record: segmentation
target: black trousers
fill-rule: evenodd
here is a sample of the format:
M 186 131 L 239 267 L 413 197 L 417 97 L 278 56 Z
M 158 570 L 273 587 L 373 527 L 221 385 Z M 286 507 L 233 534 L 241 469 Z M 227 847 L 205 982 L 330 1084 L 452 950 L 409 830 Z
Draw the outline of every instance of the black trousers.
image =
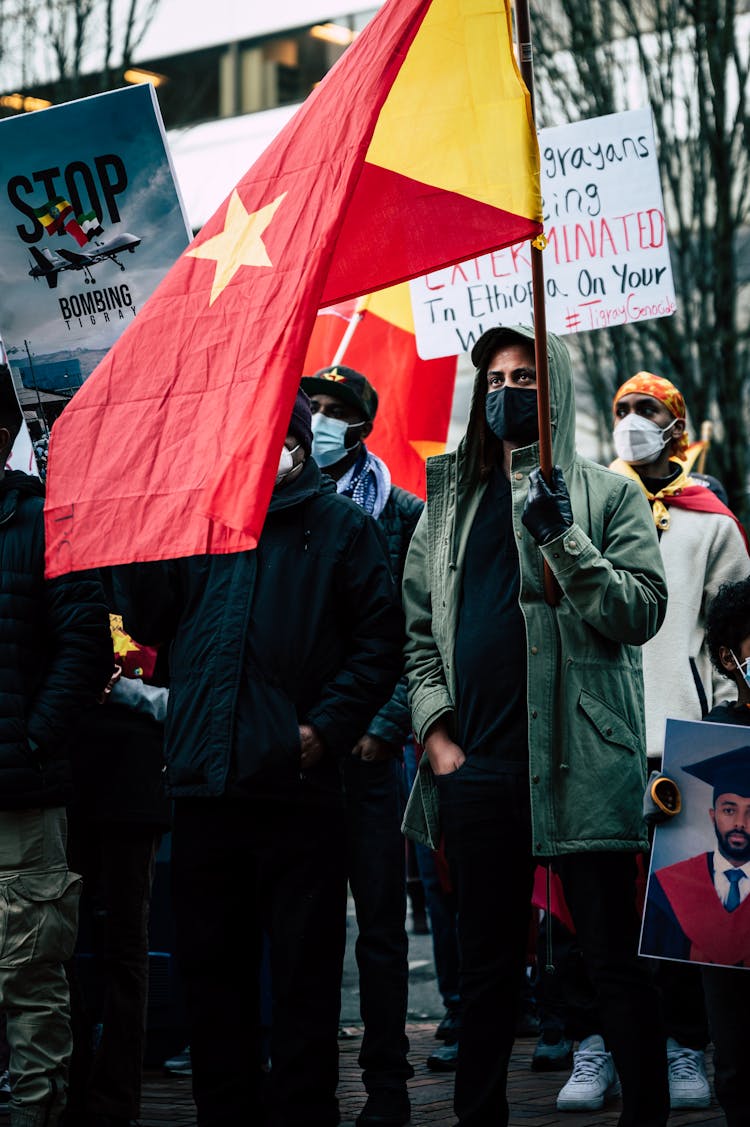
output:
M 537 943 L 537 969 L 535 992 L 542 1031 L 549 1035 L 560 1034 L 574 1041 L 580 1041 L 592 1034 L 601 1034 L 601 1021 L 595 993 L 583 961 L 583 956 L 576 936 L 554 916 L 545 914 L 539 928 Z M 553 971 L 548 972 L 546 968 L 548 961 L 548 945 L 551 941 Z
M 574 1040 L 581 1040 L 590 1034 L 602 1032 L 604 1019 L 600 1016 L 596 993 L 590 979 L 577 936 L 571 934 L 557 921 L 552 919 L 554 974 L 547 974 L 541 969 L 538 978 L 538 997 L 543 1028 L 548 1031 L 563 1030 Z M 649 968 L 660 994 L 666 1036 L 675 1038 L 680 1045 L 704 1052 L 710 1040 L 699 966 L 650 958 Z M 547 919 L 540 930 L 540 967 L 544 967 Z
M 177 799 L 173 837 L 173 877 L 178 956 L 186 991 L 193 1070 L 193 1089 L 200 1127 L 256 1127 L 263 1122 L 279 1127 L 332 1127 L 339 1122 L 336 1090 L 338 1079 L 338 1022 L 345 933 L 346 885 L 343 809 L 273 801 L 213 799 Z M 259 1007 L 259 972 L 264 929 L 270 940 L 273 1000 L 270 1091 L 266 1103 L 262 1089 Z
M 714 1047 L 714 1084 L 717 1098 L 725 1114 L 728 1127 L 750 1127 L 750 1098 L 747 1081 L 747 1023 L 750 1010 L 750 970 L 705 966 L 701 970 L 709 1025 Z
M 506 1092 L 508 1064 L 513 1045 L 522 968 L 524 964 L 533 869 L 530 808 L 526 768 L 501 775 L 480 770 L 469 763 L 455 774 L 439 778 L 440 810 L 447 852 L 457 890 L 463 1014 L 455 1092 L 455 1109 L 461 1127 L 503 1127 L 509 1122 Z M 665 1041 L 657 996 L 646 966 L 637 958 L 639 923 L 635 907 L 635 858 L 628 853 L 581 853 L 558 859 L 565 894 L 600 1003 L 606 1038 L 622 1082 L 623 1110 L 619 1127 L 663 1127 L 669 1112 Z
M 92 955 L 99 972 L 99 990 L 86 990 L 70 964 L 67 969 L 71 988 L 71 1016 L 74 1041 L 68 1100 L 68 1122 L 76 1123 L 87 1113 L 126 1119 L 137 1118 L 140 1111 L 142 1066 L 146 1031 L 149 965 L 148 921 L 155 857 L 161 830 L 154 826 L 124 823 L 98 823 L 69 818 L 68 856 L 70 866 L 84 877 L 78 950 Z M 101 1036 L 94 1051 L 94 1027 L 101 1022 Z
M 359 1060 L 367 1092 L 385 1088 L 402 1089 L 414 1072 L 407 1059 L 409 1045 L 405 1030 L 408 996 L 408 941 L 406 933 L 405 844 L 400 830 L 404 804 L 403 766 L 397 758 L 372 763 L 350 755 L 342 762 L 346 804 L 348 876 L 356 909 L 358 932 L 355 950 L 359 974 L 360 1010 L 365 1030 Z

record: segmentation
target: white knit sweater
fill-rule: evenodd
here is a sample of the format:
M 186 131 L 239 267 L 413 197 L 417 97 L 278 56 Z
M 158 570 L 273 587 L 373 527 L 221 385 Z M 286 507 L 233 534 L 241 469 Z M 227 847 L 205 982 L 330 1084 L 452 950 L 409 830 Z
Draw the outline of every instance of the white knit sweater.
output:
M 663 752 L 666 719 L 701 720 L 701 705 L 689 663 L 693 658 L 705 692 L 708 709 L 737 693 L 734 684 L 713 669 L 704 641 L 706 610 L 721 584 L 746 578 L 750 572 L 750 560 L 742 537 L 734 521 L 726 515 L 688 510 L 670 505 L 670 528 L 661 535 L 660 544 L 666 575 L 669 599 L 665 620 L 657 635 L 643 646 L 647 747 L 649 756 L 661 756 Z

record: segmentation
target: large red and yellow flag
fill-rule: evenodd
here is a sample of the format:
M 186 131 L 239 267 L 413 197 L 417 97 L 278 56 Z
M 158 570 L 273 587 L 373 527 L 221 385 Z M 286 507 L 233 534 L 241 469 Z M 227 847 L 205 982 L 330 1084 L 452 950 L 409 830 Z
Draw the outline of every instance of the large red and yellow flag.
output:
M 317 308 L 375 290 L 467 257 L 534 237 L 542 229 L 538 150 L 528 97 L 513 56 L 508 0 L 389 0 L 242 180 L 182 256 L 55 425 L 51 441 L 46 525 L 48 574 L 122 562 L 244 550 L 257 544 Z
M 372 434 L 367 438 L 367 446 L 387 463 L 393 483 L 425 498 L 425 461 L 428 456 L 444 452 L 449 429 L 457 364 L 456 356 L 424 361 L 417 354 L 413 319 L 408 284 L 403 284 L 320 311 L 314 326 L 303 368 L 303 375 L 310 375 L 336 360 L 364 373 L 378 390 L 379 406 Z

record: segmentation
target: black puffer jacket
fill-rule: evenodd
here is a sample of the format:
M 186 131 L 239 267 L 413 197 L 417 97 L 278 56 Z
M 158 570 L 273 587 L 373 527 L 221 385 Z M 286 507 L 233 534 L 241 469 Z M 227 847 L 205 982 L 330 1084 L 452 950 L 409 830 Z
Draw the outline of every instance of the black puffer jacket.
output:
M 76 575 L 44 581 L 43 487 L 38 479 L 17 471 L 8 471 L 0 481 L 0 809 L 18 809 L 64 805 L 70 797 L 70 771 L 66 748 L 81 712 L 93 704 L 109 679 L 114 663 L 108 614 L 100 585 L 86 576 Z
M 392 570 L 400 593 L 405 561 L 411 538 L 425 503 L 417 496 L 396 486 L 392 486 L 387 502 L 378 520 L 379 525 L 386 538 Z M 383 707 L 371 723 L 368 730 L 370 734 L 400 748 L 411 732 L 411 716 L 408 701 L 406 678 L 401 678 L 390 701 Z
M 299 724 L 312 724 L 321 735 L 328 754 L 310 774 L 314 780 L 339 792 L 337 757 L 348 753 L 391 693 L 402 669 L 403 618 L 378 526 L 352 502 L 338 495 L 333 484 L 310 459 L 299 478 L 274 493 L 257 550 L 228 555 L 203 556 L 118 570 L 118 604 L 133 608 L 124 628 L 145 644 L 171 642 L 169 699 L 166 740 L 168 790 L 173 796 L 198 797 L 253 792 L 271 773 L 278 784 L 299 785 Z
M 406 556 L 411 538 L 424 506 L 424 502 L 417 496 L 397 486 L 392 486 L 385 506 L 378 520 L 381 530 L 386 538 L 393 573 L 400 590 Z

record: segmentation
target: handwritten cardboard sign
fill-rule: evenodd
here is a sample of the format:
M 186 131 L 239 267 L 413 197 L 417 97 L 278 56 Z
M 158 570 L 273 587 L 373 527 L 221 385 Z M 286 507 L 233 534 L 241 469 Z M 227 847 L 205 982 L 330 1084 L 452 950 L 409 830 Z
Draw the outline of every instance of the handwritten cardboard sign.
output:
M 545 234 L 549 244 L 544 253 L 547 325 L 558 336 L 672 315 L 676 307 L 651 112 L 646 109 L 601 117 L 569 125 L 539 131 Z M 493 325 L 532 322 L 533 314 L 529 243 L 524 243 L 428 274 L 410 283 L 418 352 L 424 360 L 468 351 L 482 332 Z

